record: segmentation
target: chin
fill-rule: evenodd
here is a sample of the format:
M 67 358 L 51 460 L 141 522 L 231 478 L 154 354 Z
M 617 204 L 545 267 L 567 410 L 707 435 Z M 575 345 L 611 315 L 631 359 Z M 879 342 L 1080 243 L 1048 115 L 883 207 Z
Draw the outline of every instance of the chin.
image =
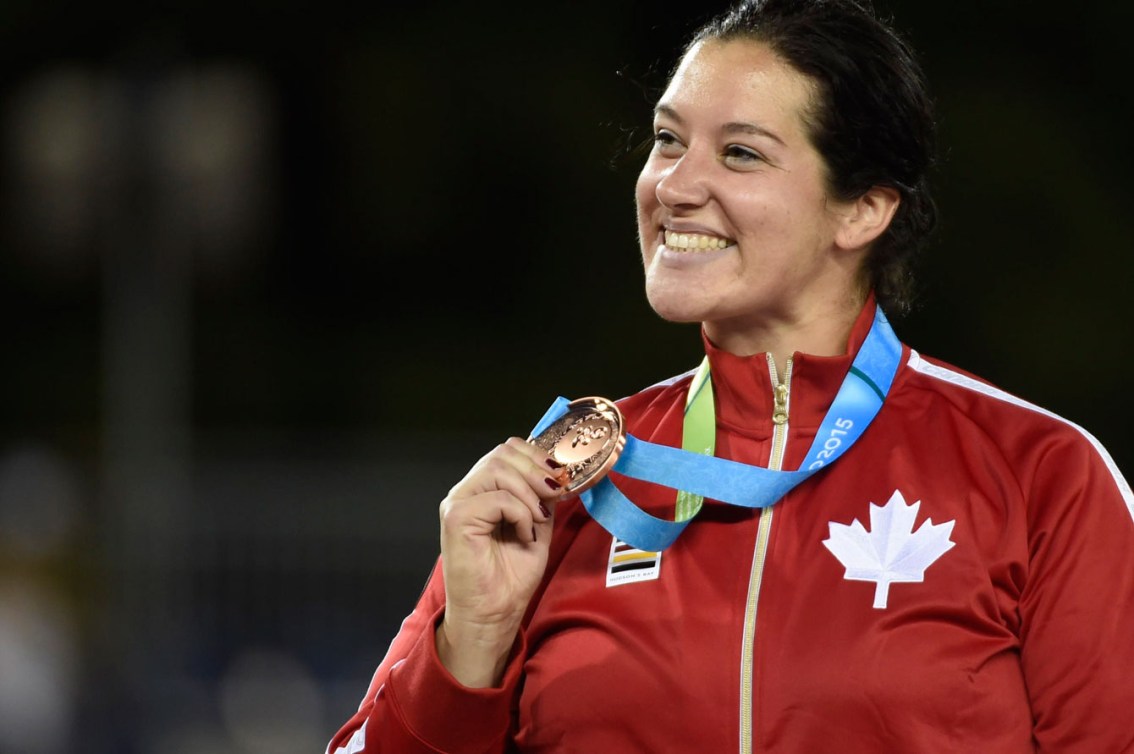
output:
M 667 321 L 675 323 L 701 323 L 705 318 L 705 313 L 698 307 L 689 306 L 688 302 L 675 301 L 669 296 L 650 295 L 647 291 L 647 297 L 651 307 L 659 317 Z

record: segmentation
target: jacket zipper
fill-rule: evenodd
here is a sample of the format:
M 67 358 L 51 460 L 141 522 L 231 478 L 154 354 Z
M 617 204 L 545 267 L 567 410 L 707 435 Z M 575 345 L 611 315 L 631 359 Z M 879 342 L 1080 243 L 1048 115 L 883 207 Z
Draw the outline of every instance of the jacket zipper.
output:
M 740 754 L 752 754 L 753 748 L 752 731 L 752 697 L 754 666 L 754 646 L 757 606 L 773 514 L 773 505 L 761 509 L 747 597 L 742 642 L 740 704 Z M 788 430 L 790 380 L 792 371 L 792 358 L 787 359 L 783 380 L 781 381 L 772 355 L 768 354 L 767 359 L 773 390 L 774 405 L 772 418 L 773 426 L 772 447 L 767 468 L 781 471 L 786 445 Z

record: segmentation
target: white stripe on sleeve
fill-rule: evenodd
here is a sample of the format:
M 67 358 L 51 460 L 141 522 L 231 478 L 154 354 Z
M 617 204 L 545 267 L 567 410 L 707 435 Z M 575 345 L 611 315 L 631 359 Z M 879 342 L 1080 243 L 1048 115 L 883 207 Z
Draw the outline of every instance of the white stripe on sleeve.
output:
M 1070 426 L 1080 433 L 1092 446 L 1099 455 L 1110 472 L 1133 520 L 1134 518 L 1134 493 L 1107 450 L 1095 437 L 1078 425 L 1047 410 L 1023 400 L 1004 391 L 949 369 L 922 360 L 916 351 L 912 350 L 908 365 L 918 372 L 934 378 L 1043 415 Z

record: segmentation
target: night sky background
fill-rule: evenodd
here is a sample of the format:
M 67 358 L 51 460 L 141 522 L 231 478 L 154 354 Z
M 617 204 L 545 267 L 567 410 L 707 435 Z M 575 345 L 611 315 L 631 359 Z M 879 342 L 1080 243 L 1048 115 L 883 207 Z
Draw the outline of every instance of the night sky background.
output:
M 653 105 L 684 37 L 725 3 L 642 2 L 345 4 L 308 2 L 76 4 L 2 0 L 0 12 L 0 313 L 7 323 L 0 362 L 0 605 L 0 657 L 19 657 L 31 624 L 58 638 L 58 667 L 27 660 L 24 675 L 50 691 L 29 701 L 0 682 L 0 732 L 3 752 L 318 752 L 353 708 L 436 556 L 436 504 L 473 461 L 506 436 L 525 433 L 556 395 L 622 396 L 699 363 L 698 327 L 662 323 L 644 301 L 632 195 Z M 1134 469 L 1129 387 L 1134 369 L 1129 112 L 1131 5 L 1117 3 L 921 2 L 877 2 L 920 53 L 939 109 L 941 151 L 935 185 L 942 221 L 921 268 L 922 291 L 915 313 L 894 323 L 901 339 L 1084 426 L 1106 444 L 1121 469 Z

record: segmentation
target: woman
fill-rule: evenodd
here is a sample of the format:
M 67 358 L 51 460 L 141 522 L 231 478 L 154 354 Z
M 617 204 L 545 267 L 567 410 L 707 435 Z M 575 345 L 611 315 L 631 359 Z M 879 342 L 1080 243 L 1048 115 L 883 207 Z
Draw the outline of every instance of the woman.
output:
M 389 649 L 358 712 L 330 743 L 329 752 L 684 752 L 1117 752 L 1134 750 L 1133 708 L 1134 496 L 1105 451 L 1082 429 L 895 342 L 893 374 L 877 391 L 883 406 L 845 454 L 760 511 L 708 501 L 673 546 L 661 552 L 634 551 L 602 528 L 575 498 L 561 495 L 564 479 L 552 458 L 515 437 L 485 456 L 441 503 L 441 565 Z M 930 162 L 933 119 L 919 70 L 905 44 L 852 0 L 770 0 L 744 3 L 696 34 L 656 107 L 655 143 L 637 185 L 638 224 L 650 304 L 665 319 L 701 322 L 715 408 L 714 454 L 757 467 L 796 469 L 824 450 L 827 422 L 844 422 L 836 395 L 860 354 L 886 328 L 876 309 L 900 311 L 909 303 L 909 259 L 934 222 L 924 174 Z M 692 372 L 620 401 L 631 435 L 662 445 L 682 447 Z M 630 479 L 618 480 L 627 497 L 657 517 L 673 519 L 674 491 Z

